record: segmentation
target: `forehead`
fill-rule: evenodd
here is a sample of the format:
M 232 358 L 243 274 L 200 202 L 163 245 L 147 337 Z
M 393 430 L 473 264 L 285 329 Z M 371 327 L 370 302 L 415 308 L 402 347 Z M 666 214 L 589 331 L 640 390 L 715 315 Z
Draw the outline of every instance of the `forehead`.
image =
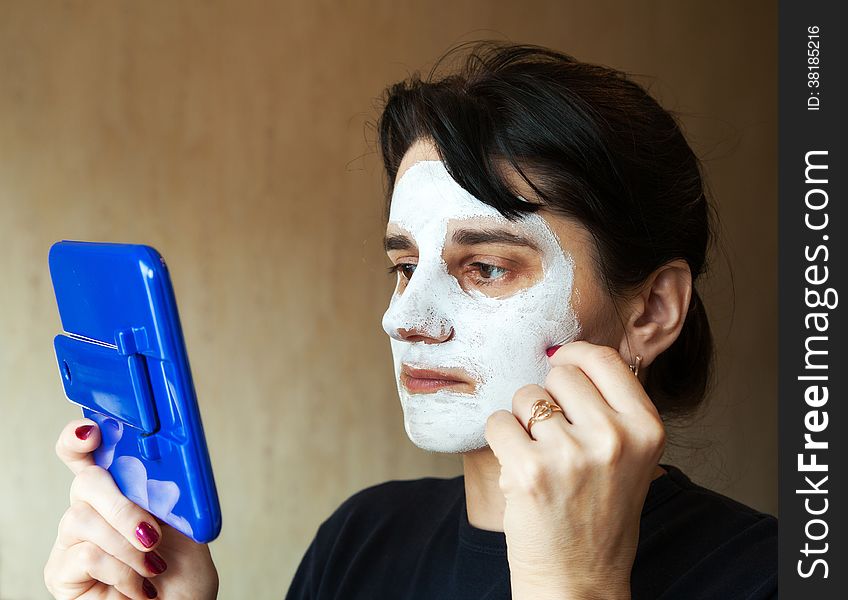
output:
M 582 263 L 594 256 L 594 244 L 588 230 L 572 219 L 557 215 L 544 208 L 511 221 L 494 208 L 482 202 L 465 190 L 453 180 L 441 160 L 433 159 L 431 154 L 419 152 L 414 160 L 408 160 L 413 153 L 412 149 L 405 159 L 394 188 L 386 231 L 387 235 L 409 235 L 419 244 L 425 239 L 432 239 L 434 243 L 440 245 L 450 240 L 452 230 L 473 228 L 506 230 L 523 235 L 537 247 L 568 252 Z
M 408 167 L 395 184 L 390 209 L 389 222 L 407 228 L 411 226 L 457 219 L 465 220 L 480 219 L 487 221 L 509 222 L 496 209 L 480 201 L 465 190 L 454 181 L 441 161 L 437 160 L 421 160 Z

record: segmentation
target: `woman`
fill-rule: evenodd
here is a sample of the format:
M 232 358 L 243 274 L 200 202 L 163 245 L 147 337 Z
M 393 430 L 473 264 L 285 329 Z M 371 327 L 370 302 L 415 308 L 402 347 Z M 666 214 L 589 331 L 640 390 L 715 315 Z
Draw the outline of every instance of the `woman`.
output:
M 385 246 L 398 282 L 382 324 L 390 337 L 406 432 L 415 444 L 430 451 L 463 453 L 464 477 L 390 482 L 356 493 L 323 523 L 305 555 L 289 591 L 288 598 L 776 598 L 776 519 L 693 484 L 677 467 L 658 464 L 665 441 L 663 420 L 693 411 L 703 400 L 710 377 L 712 342 L 706 313 L 693 284 L 704 269 L 711 225 L 698 162 L 675 121 L 643 89 L 618 72 L 539 47 L 484 43 L 473 46 L 460 70 L 443 78 L 413 79 L 389 87 L 379 129 L 390 197 Z M 70 502 L 44 573 L 47 586 L 56 597 L 209 598 L 216 596 L 217 576 L 207 548 L 188 541 L 121 496 L 108 474 L 92 464 L 89 454 L 100 440 L 96 427 L 83 419 L 65 427 L 56 451 L 75 473 Z

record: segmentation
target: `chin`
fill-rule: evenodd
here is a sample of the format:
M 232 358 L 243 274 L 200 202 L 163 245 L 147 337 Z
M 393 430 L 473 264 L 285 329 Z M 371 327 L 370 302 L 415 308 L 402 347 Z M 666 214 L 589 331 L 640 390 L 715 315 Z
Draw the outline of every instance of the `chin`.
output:
M 486 424 L 489 416 L 498 409 L 504 408 L 508 409 L 511 405 L 511 395 L 480 389 L 489 392 L 484 394 L 459 393 L 449 389 L 443 389 L 427 394 L 410 394 L 399 384 L 398 388 L 403 414 L 405 432 L 414 445 L 428 452 L 451 454 L 471 452 L 488 446 L 485 436 Z M 508 407 L 492 401 L 492 397 L 510 397 Z
M 442 431 L 434 431 L 434 426 L 417 426 L 406 420 L 405 425 L 406 433 L 413 444 L 425 451 L 437 453 L 456 454 L 474 451 L 488 446 L 483 429 L 465 432 L 457 431 L 446 432 Z

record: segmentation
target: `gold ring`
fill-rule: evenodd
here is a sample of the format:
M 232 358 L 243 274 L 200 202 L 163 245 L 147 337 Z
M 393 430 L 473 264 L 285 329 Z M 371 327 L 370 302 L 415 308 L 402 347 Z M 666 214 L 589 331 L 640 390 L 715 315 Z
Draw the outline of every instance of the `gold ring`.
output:
M 527 428 L 528 434 L 532 437 L 531 427 L 537 422 L 545 420 L 551 417 L 554 412 L 563 412 L 561 407 L 547 399 L 540 399 L 535 401 L 531 408 L 531 415 L 527 423 Z

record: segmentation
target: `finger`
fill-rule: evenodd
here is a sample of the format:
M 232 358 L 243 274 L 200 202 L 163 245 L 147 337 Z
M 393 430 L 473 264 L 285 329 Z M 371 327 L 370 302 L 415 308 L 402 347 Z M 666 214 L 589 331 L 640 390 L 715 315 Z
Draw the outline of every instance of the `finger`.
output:
M 100 445 L 101 439 L 100 431 L 96 423 L 89 419 L 77 419 L 68 423 L 62 430 L 55 446 L 55 453 L 75 475 L 86 467 L 95 464 L 91 453 Z
M 44 568 L 44 582 L 47 589 L 54 598 L 73 598 L 79 600 L 124 600 L 128 597 L 110 586 L 95 580 L 89 575 L 85 566 L 80 563 L 76 554 L 68 555 L 68 549 L 60 549 L 58 545 L 54 544 Z M 75 559 L 69 561 L 69 557 Z
M 488 417 L 485 430 L 485 437 L 490 447 L 501 465 L 511 460 L 520 461 L 529 455 L 531 439 L 522 425 L 513 414 L 505 410 L 500 410 L 493 413 Z
M 551 366 L 575 365 L 585 373 L 611 407 L 619 413 L 637 414 L 646 412 L 656 416 L 657 411 L 639 382 L 617 351 L 611 347 L 592 344 L 585 341 L 575 341 L 562 346 L 548 359 Z
M 94 543 L 83 541 L 62 552 L 61 565 L 54 577 L 62 582 L 61 587 L 82 587 L 90 584 L 92 580 L 114 587 L 117 591 L 134 600 L 143 600 L 156 597 L 155 587 L 126 564 L 105 552 Z M 103 597 L 103 594 L 93 594 L 92 597 Z M 81 594 L 79 598 L 85 598 L 87 594 Z
M 548 418 L 537 419 L 531 424 L 529 424 L 534 404 L 540 400 L 546 400 L 555 406 L 559 406 L 556 401 L 543 387 L 533 384 L 520 387 L 513 396 L 513 413 L 532 440 L 541 441 L 557 439 L 567 435 L 567 428 L 571 426 L 563 413 L 555 410 Z
M 140 552 L 123 536 L 86 502 L 75 502 L 67 510 L 60 521 L 56 544 L 61 548 L 67 549 L 83 541 L 90 541 L 107 553 L 131 567 L 141 576 L 153 577 L 166 571 L 167 565 L 160 555 L 154 551 Z
M 76 502 L 86 502 L 137 549 L 143 552 L 155 548 L 161 538 L 161 530 L 155 518 L 123 495 L 108 472 L 97 466 L 88 466 L 78 473 L 71 485 L 70 499 L 72 504 Z
M 568 421 L 583 428 L 594 429 L 606 424 L 618 414 L 608 403 L 585 373 L 577 366 L 569 364 L 552 368 L 545 379 L 545 389 L 557 402 L 561 406 Z
M 133 600 L 117 590 L 113 587 L 100 582 L 99 581 L 86 592 L 75 600 Z
M 132 600 L 114 588 L 98 582 L 96 586 L 80 597 L 76 600 Z

